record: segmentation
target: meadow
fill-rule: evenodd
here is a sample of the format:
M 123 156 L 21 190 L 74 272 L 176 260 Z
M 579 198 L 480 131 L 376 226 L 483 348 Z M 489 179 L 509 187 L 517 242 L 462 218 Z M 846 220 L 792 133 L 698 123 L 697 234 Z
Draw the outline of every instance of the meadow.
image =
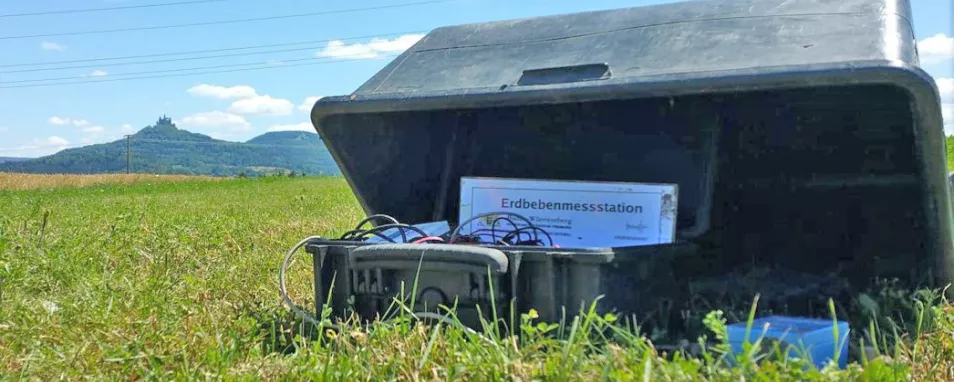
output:
M 876 350 L 842 370 L 832 366 L 819 370 L 798 359 L 772 356 L 751 346 L 729 368 L 723 342 L 725 318 L 721 312 L 708 312 L 709 344 L 696 356 L 663 352 L 617 316 L 584 310 L 577 320 L 561 323 L 539 323 L 534 311 L 513 313 L 510 336 L 490 327 L 473 333 L 455 324 L 451 314 L 449 322 L 427 326 L 401 311 L 389 321 L 365 324 L 352 320 L 339 323 L 338 330 L 318 330 L 304 325 L 281 304 L 277 278 L 279 264 L 286 249 L 308 235 L 337 236 L 364 216 L 343 178 L 244 178 L 213 182 L 197 179 L 177 179 L 173 181 L 70 181 L 66 187 L 42 186 L 16 190 L 0 188 L 0 379 L 327 380 L 689 380 L 718 381 L 761 380 L 954 380 L 954 308 L 945 302 L 930 306 L 917 306 L 918 320 L 912 332 L 880 327 L 858 328 L 853 340 L 874 344 Z M 310 263 L 303 252 L 289 277 L 292 297 L 303 306 L 312 306 Z
M 35 174 L 0 172 L 0 190 L 28 190 L 58 188 L 83 187 L 95 185 L 158 183 L 195 181 L 203 180 L 208 181 L 215 181 L 224 179 L 220 178 L 202 176 L 172 175 L 128 174 L 110 174 L 88 175 L 66 174 Z

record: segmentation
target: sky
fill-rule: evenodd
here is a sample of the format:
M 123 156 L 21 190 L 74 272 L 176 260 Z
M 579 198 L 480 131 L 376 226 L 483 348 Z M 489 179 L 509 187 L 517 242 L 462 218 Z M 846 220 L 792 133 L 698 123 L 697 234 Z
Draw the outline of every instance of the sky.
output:
M 314 130 L 309 121 L 309 109 L 320 96 L 349 94 L 432 28 L 458 24 L 658 4 L 673 1 L 631 0 L 459 0 L 448 2 L 421 0 L 365 0 L 348 2 L 281 0 L 0 0 L 0 156 L 33 157 L 47 155 L 65 148 L 116 140 L 154 123 L 162 114 L 171 117 L 180 128 L 231 141 L 243 141 L 271 130 Z M 954 12 L 950 0 L 913 0 L 914 26 L 923 68 L 934 77 L 942 94 L 946 133 L 954 135 Z M 301 14 L 311 15 L 247 22 L 169 28 L 165 26 Z M 117 7 L 139 7 L 108 11 L 56 13 L 62 11 Z M 118 29 L 127 31 L 104 33 L 76 33 Z M 234 50 L 242 47 L 271 45 L 267 48 Z M 162 3 L 183 3 L 178 5 L 142 7 Z M 112 57 L 147 56 L 117 60 Z

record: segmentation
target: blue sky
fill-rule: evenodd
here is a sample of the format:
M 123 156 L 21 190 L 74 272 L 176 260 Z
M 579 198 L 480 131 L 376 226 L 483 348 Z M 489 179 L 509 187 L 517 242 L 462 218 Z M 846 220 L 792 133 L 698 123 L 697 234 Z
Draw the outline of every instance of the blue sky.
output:
M 414 3 L 422 0 L 364 0 L 356 2 L 289 0 L 227 0 L 196 4 L 111 11 L 0 18 L 0 122 L 0 156 L 42 156 L 67 147 L 109 141 L 153 123 L 163 113 L 173 118 L 181 128 L 239 142 L 271 130 L 310 129 L 307 111 L 317 96 L 348 94 L 388 62 L 388 58 L 415 42 L 421 32 L 445 25 L 655 4 L 667 1 L 613 0 L 471 0 L 258 22 L 98 34 L 18 38 L 9 37 L 110 29 L 121 29 L 239 19 Z M 924 68 L 935 77 L 943 94 L 947 131 L 954 134 L 954 15 L 950 0 L 913 0 L 916 32 Z M 296 51 L 209 59 L 130 65 L 115 65 L 124 62 L 165 60 L 198 55 L 171 55 L 131 60 L 82 62 L 45 65 L 9 66 L 24 63 L 53 62 L 316 41 L 328 42 L 262 49 L 267 50 L 300 49 Z M 170 0 L 3 0 L 0 4 L 0 15 L 92 8 L 129 6 L 174 2 Z M 95 83 L 9 88 L 15 86 L 57 83 L 38 79 L 67 78 L 65 82 L 101 81 L 132 77 L 184 73 L 178 72 L 132 75 L 123 74 L 226 65 L 251 65 L 225 67 L 217 70 L 317 62 L 328 63 L 275 69 Z M 61 67 L 84 66 L 79 68 L 14 73 L 10 71 Z M 374 40 L 345 37 L 387 35 Z

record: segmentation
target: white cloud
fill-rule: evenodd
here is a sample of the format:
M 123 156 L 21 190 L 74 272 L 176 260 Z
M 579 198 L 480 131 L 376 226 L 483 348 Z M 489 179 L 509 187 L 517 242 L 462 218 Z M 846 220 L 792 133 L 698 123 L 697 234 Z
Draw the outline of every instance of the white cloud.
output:
M 135 130 L 132 125 L 128 124 L 124 124 L 120 129 L 121 132 L 124 133 L 131 133 L 135 131 Z
M 409 34 L 390 39 L 375 38 L 366 43 L 357 43 L 349 45 L 340 40 L 336 40 L 330 41 L 324 49 L 315 54 L 318 57 L 324 57 L 346 59 L 366 59 L 375 58 L 387 53 L 397 53 L 402 52 L 409 48 L 419 41 L 425 35 L 419 34 Z
M 251 125 L 244 117 L 234 114 L 217 111 L 207 112 L 190 115 L 182 118 L 181 125 L 188 127 L 218 129 L 225 129 L 235 131 L 246 131 L 251 129 Z
M 50 136 L 44 140 L 38 141 L 42 144 L 47 145 L 50 147 L 61 147 L 69 145 L 69 141 L 63 138 L 56 136 Z
M 954 135 L 954 78 L 936 78 L 935 81 L 937 84 L 941 100 L 942 115 L 944 126 L 945 135 Z
M 336 40 L 334 41 L 330 41 L 324 49 L 315 55 L 319 57 L 344 58 L 361 59 L 368 59 L 378 57 L 378 53 L 374 52 L 370 47 L 364 44 L 358 43 L 351 45 L 347 45 L 342 41 Z
M 101 133 L 105 131 L 105 128 L 101 126 L 92 126 L 84 128 L 81 130 L 85 133 L 92 134 L 96 134 Z
M 59 116 L 53 116 L 48 119 L 48 123 L 55 125 L 72 125 L 77 127 L 81 127 L 86 126 L 90 124 L 87 120 L 79 119 L 74 120 L 74 119 L 58 117 Z
M 204 84 L 200 84 L 188 89 L 187 92 L 193 95 L 198 96 L 225 99 L 229 99 L 236 98 L 240 99 L 254 97 L 258 95 L 255 89 L 249 86 L 243 85 L 228 87 Z
M 6 150 L 0 151 L 0 155 L 6 156 L 23 157 L 38 157 L 52 154 L 70 146 L 70 142 L 63 138 L 56 136 L 51 136 L 44 139 L 33 139 L 32 145 L 26 145 Z
M 290 101 L 285 99 L 272 97 L 269 95 L 259 95 L 255 89 L 246 85 L 242 85 L 227 87 L 205 84 L 201 84 L 188 89 L 187 92 L 194 95 L 222 99 L 236 99 L 232 103 L 227 111 L 234 114 L 257 115 L 274 115 L 278 116 L 291 114 L 296 106 Z
M 954 102 L 954 78 L 948 78 L 940 77 L 935 79 L 942 100 L 946 99 L 948 103 L 949 102 Z
M 268 132 L 283 131 L 302 131 L 315 132 L 315 128 L 311 125 L 313 124 L 306 122 L 302 122 L 304 123 L 292 124 L 274 125 L 269 127 L 267 130 Z
M 926 38 L 918 42 L 918 51 L 920 58 L 921 64 L 934 64 L 954 59 L 954 38 L 943 33 L 939 33 Z
M 298 107 L 299 111 L 309 112 L 311 111 L 315 103 L 322 98 L 324 97 L 321 96 L 310 96 L 312 97 L 307 97 Z
M 41 49 L 49 51 L 63 51 L 66 49 L 65 46 L 55 43 L 56 42 L 43 41 L 40 45 Z
M 278 116 L 291 114 L 295 106 L 291 101 L 279 98 L 273 98 L 268 95 L 261 95 L 237 100 L 232 103 L 228 110 L 229 112 L 239 114 L 253 114 L 274 115 Z
M 214 131 L 206 134 L 208 136 L 214 139 L 230 141 L 236 140 L 237 134 L 230 132 Z
M 376 51 L 381 52 L 386 52 L 390 53 L 397 52 L 403 52 L 418 42 L 425 35 L 421 34 L 406 34 L 398 37 L 392 40 L 376 38 L 372 39 L 369 46 Z
M 70 124 L 70 120 L 66 118 L 61 118 L 56 116 L 52 116 L 48 121 L 50 124 L 57 125 L 63 125 Z
M 96 70 L 89 74 L 89 76 L 96 77 L 100 77 L 107 76 L 108 74 L 108 72 L 101 70 Z

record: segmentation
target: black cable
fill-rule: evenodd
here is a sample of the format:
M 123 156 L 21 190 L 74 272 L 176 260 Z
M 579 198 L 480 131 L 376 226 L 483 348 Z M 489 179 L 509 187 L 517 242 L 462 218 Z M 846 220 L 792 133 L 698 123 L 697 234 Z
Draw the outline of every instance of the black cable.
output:
M 471 234 L 465 235 L 476 239 L 479 243 L 482 237 L 490 237 L 490 243 L 495 244 L 502 238 L 498 237 L 493 234 L 486 232 L 489 230 L 484 230 L 479 230 L 469 233 Z
M 93 8 L 66 10 L 35 12 L 12 14 L 0 14 L 0 18 L 6 18 L 47 15 L 62 14 L 83 13 L 109 11 L 146 8 L 151 8 L 172 6 L 189 5 L 205 3 L 209 3 L 229 1 L 230 0 L 192 0 L 190 1 L 185 1 L 137 5 L 97 8 Z
M 452 244 L 456 241 L 457 238 L 460 234 L 461 229 L 466 226 L 472 222 L 482 218 L 491 217 L 496 217 L 500 215 L 511 216 L 517 218 L 526 222 L 529 226 L 533 226 L 533 222 L 522 215 L 510 212 L 502 212 L 493 212 L 481 214 L 473 216 L 462 222 L 452 231 L 450 238 L 448 242 Z
M 350 230 L 346 232 L 339 237 L 339 240 L 355 240 L 358 234 L 366 232 L 365 230 L 356 229 L 354 230 Z M 391 238 L 387 239 L 392 242 L 394 241 L 389 239 Z
M 385 239 L 390 242 L 395 243 L 395 241 L 379 232 L 371 232 L 367 230 L 361 230 L 363 226 L 376 220 L 382 220 L 390 222 L 390 224 L 402 224 L 397 219 L 389 215 L 383 214 L 376 214 L 367 217 L 356 225 L 355 229 L 351 232 L 359 233 L 363 234 L 355 236 L 360 239 L 370 233 Z M 406 236 L 403 230 L 400 230 L 404 242 L 408 242 Z
M 377 234 L 381 232 L 375 230 L 375 228 L 373 228 L 363 232 L 362 234 L 358 236 L 358 239 L 363 241 L 369 234 Z M 401 239 L 403 243 L 407 243 L 407 235 L 403 228 L 404 227 L 396 227 L 401 236 Z
M 547 238 L 552 247 L 554 243 L 550 234 L 545 230 L 539 227 L 535 226 L 527 226 L 529 227 L 524 227 L 516 230 L 510 233 L 504 240 L 512 235 L 519 234 L 520 232 L 532 230 L 536 232 L 540 232 L 544 234 Z M 540 241 L 536 240 L 538 242 Z
M 528 236 L 532 235 L 532 240 L 540 241 L 539 240 L 538 230 L 529 230 L 533 233 L 532 234 L 528 232 L 524 231 L 518 232 L 517 240 L 521 242 L 521 238 L 519 234 L 525 232 L 529 235 Z M 516 225 L 516 223 L 509 219 L 507 219 L 514 228 L 514 230 L 519 230 L 520 227 Z M 534 226 L 536 225 L 531 224 L 528 226 Z
M 475 230 L 465 235 L 460 235 L 460 237 L 474 237 L 478 238 L 487 236 L 491 237 L 490 242 L 495 244 L 508 235 L 499 236 L 497 232 L 493 232 L 491 229 L 483 228 L 481 229 Z M 508 234 L 513 231 L 508 231 L 507 230 Z
M 254 18 L 215 21 L 209 22 L 190 23 L 141 27 L 102 30 L 82 31 L 10 36 L 0 36 L 0 40 L 6 40 L 47 37 L 100 34 L 138 31 L 168 29 L 189 27 L 219 25 L 264 21 L 298 18 L 367 11 L 389 9 L 452 2 L 459 0 L 428 0 L 423 1 L 407 3 L 340 10 L 304 13 Z
M 355 230 L 361 229 L 364 225 L 371 222 L 375 220 L 386 220 L 394 224 L 402 224 L 397 219 L 391 216 L 383 214 L 376 214 L 369 216 L 356 225 Z
M 401 232 L 402 238 L 407 243 L 407 236 L 405 230 L 409 230 L 419 234 L 423 237 L 429 235 L 419 228 L 406 224 L 400 223 L 398 224 L 387 224 L 375 227 L 366 231 L 367 232 L 380 232 L 385 231 L 392 228 L 397 228 Z
M 379 237 L 387 238 L 388 241 L 394 243 L 395 241 L 382 235 L 382 232 L 394 228 L 398 229 L 401 234 L 403 242 L 408 242 L 407 231 L 412 231 L 418 234 L 422 237 L 431 236 L 419 228 L 407 224 L 399 223 L 397 224 L 386 224 L 365 230 L 359 229 L 352 230 L 347 232 L 341 236 L 340 240 L 362 240 L 369 235 L 375 235 Z
M 444 291 L 437 287 L 433 286 L 429 286 L 421 289 L 416 299 L 416 302 L 420 303 L 420 301 L 427 292 L 436 292 L 436 293 L 442 301 L 438 303 L 438 307 L 442 305 L 446 306 L 451 304 L 451 301 L 448 296 Z M 417 307 L 412 307 L 410 308 L 414 309 Z
M 503 221 L 510 223 L 511 226 L 515 229 L 519 228 L 514 221 L 508 218 L 504 217 L 497 217 L 491 224 L 491 233 L 494 238 L 495 243 L 497 240 L 496 230 L 496 226 L 498 222 Z
M 350 231 L 344 235 L 354 232 L 355 233 L 359 233 L 362 235 L 357 235 L 351 234 L 353 235 L 347 237 L 343 236 L 338 240 L 347 240 L 362 241 L 366 240 L 368 235 L 373 235 L 392 243 L 398 243 L 394 239 L 390 238 L 379 232 L 357 231 Z

